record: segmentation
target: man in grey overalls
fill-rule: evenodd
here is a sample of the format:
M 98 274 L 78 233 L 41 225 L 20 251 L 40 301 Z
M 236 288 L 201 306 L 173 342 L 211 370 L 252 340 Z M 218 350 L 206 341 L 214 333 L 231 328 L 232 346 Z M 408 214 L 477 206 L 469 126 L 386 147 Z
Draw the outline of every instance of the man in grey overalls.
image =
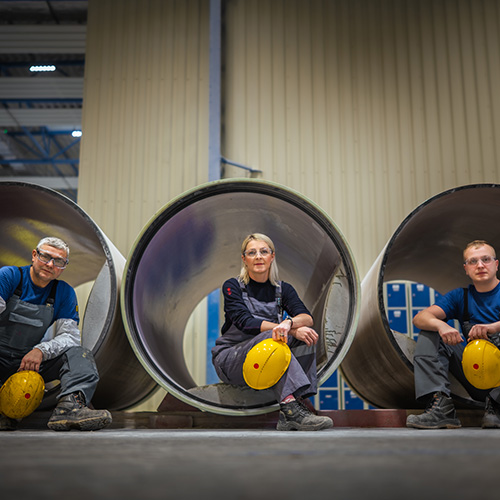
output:
M 39 372 L 46 382 L 60 380 L 61 389 L 58 398 L 58 403 L 49 420 L 48 427 L 55 431 L 75 429 L 82 430 L 98 430 L 110 424 L 112 419 L 109 410 L 92 410 L 87 406 L 93 397 L 99 377 L 92 353 L 81 346 L 77 298 L 74 289 L 67 283 L 58 279 L 69 262 L 69 248 L 62 240 L 52 237 L 42 238 L 32 253 L 32 265 L 20 267 L 7 266 L 0 269 L 0 379 L 2 383 L 12 374 L 21 370 L 31 370 Z M 17 421 L 0 414 L 0 430 L 12 430 L 16 428 Z M 54 338 L 46 338 L 47 329 L 54 323 Z
M 424 429 L 461 428 L 461 422 L 457 417 L 451 393 L 449 374 L 453 374 L 475 401 L 485 401 L 485 412 L 482 424 L 482 428 L 500 428 L 500 387 L 484 390 L 477 389 L 466 379 L 462 366 L 462 360 L 464 349 L 464 335 L 468 340 L 485 339 L 499 346 L 500 318 L 500 281 L 497 276 L 498 262 L 494 248 L 484 240 L 475 240 L 468 244 L 463 253 L 465 274 L 473 281 L 469 288 L 457 288 L 438 298 L 434 304 L 418 313 L 412 321 L 420 330 L 414 357 L 414 371 L 416 398 L 420 401 L 427 401 L 427 406 L 422 414 L 407 416 L 407 427 Z M 463 334 L 446 322 L 451 319 L 459 320 Z

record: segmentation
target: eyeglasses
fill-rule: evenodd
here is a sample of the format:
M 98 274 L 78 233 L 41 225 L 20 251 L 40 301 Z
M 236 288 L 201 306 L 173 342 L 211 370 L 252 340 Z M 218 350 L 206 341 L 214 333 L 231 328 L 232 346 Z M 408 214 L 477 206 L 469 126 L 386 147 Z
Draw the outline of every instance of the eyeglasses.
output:
M 259 250 L 254 249 L 244 252 L 244 255 L 251 258 L 255 258 L 258 254 L 263 257 L 267 257 L 273 253 L 271 249 L 266 247 Z
M 480 260 L 483 264 L 488 264 L 498 259 L 495 257 L 490 256 L 486 255 L 488 256 L 483 256 L 479 258 L 475 258 L 467 259 L 465 262 L 466 265 L 477 266 Z
M 53 257 L 49 254 L 41 252 L 37 249 L 36 250 L 37 257 L 42 263 L 49 264 L 52 260 L 53 262 L 55 267 L 60 269 L 64 269 L 67 265 L 68 264 L 68 260 L 61 258 L 57 258 Z

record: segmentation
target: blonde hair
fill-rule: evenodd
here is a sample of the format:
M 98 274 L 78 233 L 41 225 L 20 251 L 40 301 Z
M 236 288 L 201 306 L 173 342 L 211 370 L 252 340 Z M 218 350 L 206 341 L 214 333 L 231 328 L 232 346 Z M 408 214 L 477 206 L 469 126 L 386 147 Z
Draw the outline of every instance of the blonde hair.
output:
M 468 243 L 463 252 L 463 257 L 465 261 L 465 254 L 468 249 L 472 247 L 473 248 L 477 248 L 483 246 L 488 246 L 492 249 L 493 253 L 493 256 L 496 257 L 496 253 L 494 248 L 487 241 L 483 240 L 475 240 L 469 243 Z
M 245 238 L 242 244 L 241 249 L 241 255 L 243 256 L 246 250 L 248 243 L 253 240 L 265 242 L 269 247 L 274 255 L 275 253 L 275 248 L 274 244 L 270 238 L 264 234 L 260 233 L 252 233 Z M 272 285 L 275 286 L 279 283 L 278 268 L 275 258 L 272 262 L 270 267 L 269 280 Z M 250 277 L 246 266 L 243 262 L 243 264 L 240 271 L 239 278 L 244 284 L 248 284 Z

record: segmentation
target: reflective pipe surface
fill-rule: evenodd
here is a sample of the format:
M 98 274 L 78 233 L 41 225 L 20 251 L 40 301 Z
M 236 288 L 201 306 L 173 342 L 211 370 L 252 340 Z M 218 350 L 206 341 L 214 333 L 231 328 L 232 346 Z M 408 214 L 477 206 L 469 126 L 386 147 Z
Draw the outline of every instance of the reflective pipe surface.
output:
M 413 374 L 413 356 L 416 342 L 400 332 L 391 331 L 388 320 L 383 293 L 384 283 L 396 280 L 406 280 L 424 284 L 443 294 L 457 287 L 464 287 L 471 283 L 463 269 L 463 250 L 470 241 L 481 239 L 489 241 L 496 249 L 500 248 L 500 226 L 497 220 L 500 213 L 500 184 L 481 184 L 463 186 L 443 192 L 423 203 L 404 220 L 387 244 L 362 282 L 361 314 L 356 337 L 342 363 L 341 370 L 350 387 L 369 403 L 380 408 L 416 408 Z M 459 382 L 452 378 L 451 390 L 453 395 L 464 408 L 476 405 Z
M 142 364 L 159 385 L 181 400 L 200 409 L 222 414 L 235 415 L 264 413 L 277 408 L 269 391 L 248 390 L 220 384 L 198 387 L 186 365 L 183 349 L 183 340 L 187 322 L 197 304 L 215 290 L 219 290 L 224 280 L 238 275 L 241 265 L 240 248 L 243 240 L 249 233 L 260 232 L 269 235 L 276 245 L 276 256 L 281 279 L 292 283 L 315 318 L 315 327 L 321 337 L 318 353 L 318 375 L 321 383 L 338 367 L 354 336 L 359 312 L 359 282 L 356 268 L 347 244 L 337 228 L 327 215 L 300 194 L 276 184 L 262 181 L 233 179 L 205 184 L 185 193 L 165 206 L 151 219 L 137 239 L 127 260 L 121 294 L 122 312 L 129 340 Z
M 116 410 L 130 407 L 146 398 L 157 386 L 142 367 L 130 346 L 124 330 L 119 303 L 119 294 L 125 259 L 87 214 L 74 202 L 53 190 L 29 183 L 13 182 L 0 182 L 0 266 L 10 265 L 21 266 L 31 264 L 31 252 L 41 238 L 50 235 L 63 239 L 70 246 L 70 263 L 60 278 L 77 288 L 81 285 L 90 289 L 86 303 L 84 316 L 80 318 L 83 346 L 93 351 L 101 378 L 92 402 L 95 407 Z M 55 403 L 56 385 L 46 396 L 43 405 L 50 406 Z

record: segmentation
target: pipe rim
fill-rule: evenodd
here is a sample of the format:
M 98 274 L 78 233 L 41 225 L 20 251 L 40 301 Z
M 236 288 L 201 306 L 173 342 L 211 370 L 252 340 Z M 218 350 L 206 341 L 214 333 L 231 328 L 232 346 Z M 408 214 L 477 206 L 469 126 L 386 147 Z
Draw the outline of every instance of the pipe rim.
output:
M 75 202 L 63 194 L 50 188 L 28 182 L 0 180 L 0 188 L 12 196 L 19 196 L 21 200 L 30 200 L 33 205 L 25 206 L 25 214 L 21 218 L 19 230 L 23 230 L 23 222 L 33 233 L 28 239 L 34 238 L 44 225 L 43 235 L 53 228 L 55 234 L 61 236 L 69 244 L 71 252 L 70 257 L 72 263 L 77 263 L 75 267 L 71 266 L 69 276 L 66 270 L 62 278 L 76 288 L 82 284 L 95 282 L 102 269 L 107 268 L 104 281 L 106 292 L 110 296 L 102 315 L 90 317 L 87 306 L 83 315 L 80 319 L 79 327 L 82 337 L 81 344 L 93 352 L 98 367 L 102 367 L 101 358 L 106 357 L 106 344 L 112 336 L 120 345 L 129 351 L 128 357 L 142 372 L 142 367 L 137 363 L 126 339 L 120 340 L 121 318 L 121 310 L 119 306 L 119 291 L 121 276 L 120 259 L 125 260 L 93 219 Z M 96 407 L 107 407 L 114 410 L 127 408 L 136 404 L 150 394 L 152 389 L 145 385 L 126 392 L 120 392 L 115 385 L 114 378 L 101 377 L 93 401 Z M 44 401 L 46 405 L 55 405 L 54 397 L 60 385 L 48 383 L 50 388 Z M 96 325 L 98 329 L 96 334 L 86 335 L 84 325 L 86 320 Z M 89 252 L 92 263 L 89 269 L 84 260 Z M 111 397 L 101 398 L 100 393 L 105 390 Z M 92 293 L 92 289 L 85 299 L 88 307 Z M 40 213 L 40 207 L 48 206 L 47 213 Z M 20 241 L 28 240 L 25 236 L 20 237 Z M 114 363 L 108 359 L 107 365 Z M 5 265 L 13 265 L 7 261 Z M 43 225 L 38 225 L 41 220 Z
M 157 384 L 183 402 L 195 406 L 203 411 L 212 411 L 216 413 L 228 415 L 244 415 L 260 414 L 276 410 L 278 405 L 274 403 L 264 407 L 260 404 L 247 406 L 243 409 L 239 407 L 228 407 L 219 403 L 206 400 L 190 392 L 171 379 L 167 381 L 156 369 L 154 360 L 138 341 L 140 334 L 137 330 L 133 314 L 133 293 L 135 278 L 134 272 L 148 245 L 157 232 L 171 216 L 178 214 L 181 210 L 196 202 L 222 194 L 253 191 L 276 197 L 299 208 L 324 229 L 328 228 L 327 235 L 335 243 L 343 264 L 348 266 L 348 276 L 349 282 L 354 291 L 354 300 L 350 301 L 348 319 L 345 331 L 355 333 L 359 319 L 360 307 L 359 300 L 361 289 L 357 268 L 348 243 L 336 225 L 322 209 L 296 191 L 273 182 L 261 180 L 237 179 L 233 178 L 208 182 L 191 189 L 173 199 L 154 214 L 137 237 L 128 255 L 123 276 L 120 299 L 126 334 L 134 352 L 145 369 Z M 328 359 L 326 367 L 318 377 L 318 386 L 328 378 L 340 364 L 353 340 L 353 335 L 344 335 L 343 344 L 333 359 Z

